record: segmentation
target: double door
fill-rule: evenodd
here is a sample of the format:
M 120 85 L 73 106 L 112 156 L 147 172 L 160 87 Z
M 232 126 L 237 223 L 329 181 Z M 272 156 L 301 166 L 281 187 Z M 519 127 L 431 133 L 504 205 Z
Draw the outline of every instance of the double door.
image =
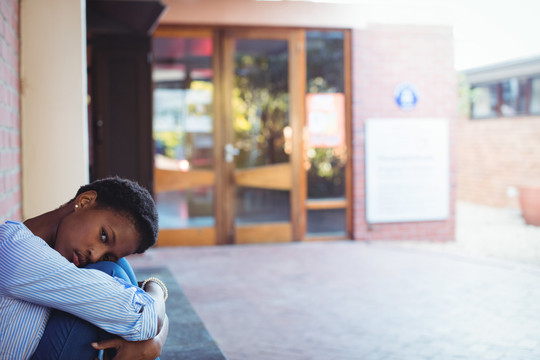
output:
M 305 32 L 301 30 L 249 30 L 217 29 L 191 30 L 172 28 L 157 29 L 153 43 L 154 65 L 153 69 L 154 99 L 153 135 L 155 147 L 154 170 L 154 189 L 160 217 L 159 245 L 203 245 L 263 242 L 284 242 L 305 239 L 308 208 L 308 142 L 306 138 L 306 70 Z M 347 202 L 339 198 L 338 202 L 344 209 L 343 216 L 347 218 Z M 342 236 L 347 236 L 347 228 Z

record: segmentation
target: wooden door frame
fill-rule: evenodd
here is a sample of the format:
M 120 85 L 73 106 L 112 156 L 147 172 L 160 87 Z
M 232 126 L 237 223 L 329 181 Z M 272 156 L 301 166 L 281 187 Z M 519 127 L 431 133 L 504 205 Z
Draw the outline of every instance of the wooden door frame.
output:
M 214 28 L 213 35 L 214 56 L 213 59 L 213 70 L 215 75 L 214 112 L 214 159 L 216 166 L 215 198 L 214 205 L 214 211 L 216 234 L 216 243 L 219 245 L 232 244 L 234 240 L 234 231 L 231 230 L 230 218 L 227 214 L 231 211 L 230 207 L 234 200 L 234 195 L 227 191 L 230 180 L 226 177 L 230 172 L 225 161 L 224 143 L 227 129 L 226 122 L 227 117 L 226 114 L 231 107 L 230 101 L 226 101 L 227 97 L 226 92 L 225 69 L 226 65 L 222 59 L 224 59 L 225 48 L 223 31 Z
M 215 179 L 214 212 L 215 224 L 213 229 L 183 229 L 189 237 L 194 236 L 195 242 L 188 240 L 173 240 L 173 230 L 167 230 L 164 237 L 169 240 L 159 245 L 192 245 L 235 244 L 235 212 L 234 203 L 235 199 L 233 171 L 233 165 L 225 162 L 224 145 L 233 138 L 232 127 L 227 125 L 232 113 L 231 94 L 231 87 L 226 84 L 233 84 L 233 74 L 225 69 L 234 69 L 234 59 L 225 56 L 232 37 L 271 39 L 287 39 L 289 44 L 290 125 L 293 131 L 292 148 L 290 159 L 292 170 L 291 207 L 292 241 L 320 240 L 335 239 L 337 237 L 307 237 L 307 174 L 305 165 L 306 137 L 307 136 L 305 99 L 306 89 L 306 46 L 305 33 L 310 29 L 300 28 L 213 26 L 162 25 L 155 31 L 155 36 L 166 37 L 182 36 L 189 37 L 212 36 L 213 42 L 214 123 L 214 143 Z M 340 239 L 351 239 L 353 231 L 352 210 L 353 189 L 352 184 L 352 115 L 351 104 L 352 100 L 351 59 L 351 30 L 339 30 L 344 32 L 345 115 L 347 156 L 346 173 L 346 235 Z M 213 236 L 213 240 L 201 239 L 209 235 Z M 329 31 L 333 29 L 320 29 Z
M 293 224 L 293 241 L 299 241 L 303 240 L 306 232 L 306 218 L 307 176 L 304 166 L 305 130 L 305 124 L 306 112 L 305 105 L 306 83 L 306 61 L 305 30 L 301 30 L 293 34 L 293 38 L 290 44 L 290 53 L 294 54 L 295 60 L 293 65 L 291 60 L 290 66 L 297 66 L 291 80 L 297 92 L 291 93 L 291 108 L 294 104 L 295 111 L 291 111 L 291 124 L 293 132 L 293 142 L 292 147 L 291 160 L 293 171 L 293 180 L 292 189 L 296 189 L 295 194 L 291 193 L 291 212 Z
M 289 105 L 289 124 L 292 129 L 292 151 L 290 156 L 292 184 L 290 191 L 291 221 L 291 229 L 290 240 L 300 241 L 305 230 L 305 200 L 306 178 L 303 168 L 303 141 L 305 110 L 303 97 L 305 93 L 305 33 L 303 29 L 259 29 L 230 28 L 223 31 L 222 40 L 223 47 L 221 56 L 223 65 L 220 79 L 222 84 L 220 88 L 225 99 L 232 99 L 232 89 L 234 69 L 234 47 L 236 38 L 287 40 L 289 57 L 288 61 Z M 216 204 L 217 207 L 222 206 L 224 220 L 222 224 L 224 228 L 218 230 L 218 234 L 224 234 L 218 237 L 218 243 L 227 244 L 235 243 L 235 209 L 234 205 L 236 188 L 234 182 L 234 164 L 225 162 L 223 150 L 226 143 L 232 141 L 234 134 L 231 117 L 233 112 L 231 101 L 222 101 L 223 111 L 222 119 L 224 124 L 222 141 L 220 145 L 221 153 L 220 162 L 223 166 L 222 186 L 225 191 L 222 204 Z
M 304 179 L 305 188 L 304 189 L 303 212 L 307 218 L 307 210 L 318 210 L 345 209 L 345 232 L 342 236 L 328 235 L 320 235 L 312 234 L 308 236 L 305 226 L 301 240 L 304 241 L 344 240 L 349 240 L 353 238 L 353 230 L 354 226 L 353 221 L 353 178 L 352 155 L 353 157 L 352 136 L 353 131 L 352 122 L 352 69 L 351 65 L 352 57 L 351 31 L 346 29 L 312 29 L 323 31 L 342 31 L 344 35 L 344 61 L 343 65 L 344 79 L 345 113 L 345 134 L 346 154 L 345 177 L 345 200 L 309 201 L 307 198 L 307 178 Z M 303 150 L 306 157 L 307 143 Z M 307 170 L 304 169 L 303 176 L 306 176 Z M 304 120 L 306 116 L 304 111 Z
M 217 230 L 222 217 L 216 206 L 216 201 L 214 201 L 214 226 L 210 227 L 197 227 L 177 229 L 160 229 L 159 233 L 158 242 L 158 246 L 202 246 L 219 244 L 218 239 Z M 217 61 L 215 54 L 218 49 L 219 43 L 216 38 L 215 32 L 212 28 L 190 27 L 164 25 L 157 28 L 153 37 L 208 37 L 213 39 L 214 50 L 212 57 L 212 69 L 215 75 L 219 73 L 219 61 Z M 219 183 L 217 179 L 221 178 L 219 163 L 220 159 L 217 146 L 214 146 L 214 155 L 213 153 L 215 167 L 213 172 L 215 181 L 215 197 L 218 197 L 219 191 L 218 187 Z M 214 105 L 214 125 L 213 135 L 215 143 L 222 123 L 219 117 L 220 113 Z M 218 101 L 222 101 L 218 87 L 217 79 L 213 77 L 214 91 L 214 102 L 216 105 Z M 183 236 L 178 236 L 180 231 Z
M 352 165 L 353 151 L 352 136 L 353 132 L 352 121 L 352 57 L 351 31 L 346 29 L 344 32 L 344 64 L 345 98 L 345 120 L 346 142 L 347 151 L 346 168 L 346 175 L 345 179 L 346 183 L 346 199 L 347 203 L 346 208 L 346 239 L 353 239 L 353 185 L 353 169 Z

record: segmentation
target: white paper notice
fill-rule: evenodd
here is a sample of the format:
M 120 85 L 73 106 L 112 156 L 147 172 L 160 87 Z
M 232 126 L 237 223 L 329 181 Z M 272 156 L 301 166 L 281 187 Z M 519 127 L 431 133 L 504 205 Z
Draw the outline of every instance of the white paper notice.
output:
M 448 120 L 439 118 L 407 119 L 368 119 L 365 126 L 366 160 L 366 216 L 368 223 L 378 223 L 441 220 L 449 218 L 449 192 L 449 135 Z

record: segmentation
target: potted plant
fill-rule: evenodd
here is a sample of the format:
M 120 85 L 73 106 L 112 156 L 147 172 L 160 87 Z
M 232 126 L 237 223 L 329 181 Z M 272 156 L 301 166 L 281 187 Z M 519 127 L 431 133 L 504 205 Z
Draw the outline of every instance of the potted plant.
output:
M 519 186 L 519 200 L 521 208 L 522 216 L 527 224 L 536 226 L 540 226 L 540 186 Z

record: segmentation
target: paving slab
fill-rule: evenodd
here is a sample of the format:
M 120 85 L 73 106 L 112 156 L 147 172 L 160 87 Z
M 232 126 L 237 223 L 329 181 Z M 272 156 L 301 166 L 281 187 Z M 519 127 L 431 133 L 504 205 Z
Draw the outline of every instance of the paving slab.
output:
M 401 246 L 417 248 L 422 248 L 467 256 L 502 259 L 536 266 L 540 266 L 540 227 L 526 224 L 518 208 L 499 208 L 459 201 L 456 205 L 456 236 L 455 241 L 450 243 L 409 241 L 400 242 Z
M 130 259 L 135 268 L 143 268 L 157 263 L 169 269 L 216 342 L 228 359 L 466 359 L 536 359 L 540 353 L 540 268 L 527 263 L 405 246 L 397 243 L 340 241 L 334 242 L 231 246 L 199 248 L 158 248 Z

